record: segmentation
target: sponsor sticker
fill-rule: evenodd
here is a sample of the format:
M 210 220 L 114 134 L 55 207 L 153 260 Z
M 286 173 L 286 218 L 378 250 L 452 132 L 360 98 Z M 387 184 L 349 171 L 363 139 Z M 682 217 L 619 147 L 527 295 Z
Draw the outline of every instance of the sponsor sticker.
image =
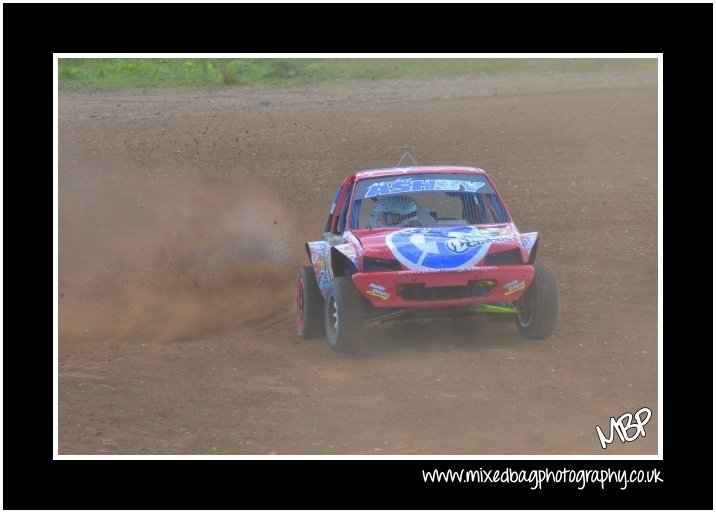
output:
M 412 192 L 433 191 L 456 191 L 475 192 L 486 184 L 480 181 L 459 180 L 445 179 L 427 179 L 401 178 L 391 181 L 378 182 L 371 184 L 365 194 L 365 198 L 395 194 L 403 194 Z
M 507 283 L 503 286 L 504 292 L 505 295 L 509 295 L 521 290 L 525 289 L 525 281 L 514 280 Z
M 409 228 L 390 233 L 386 238 L 386 243 L 397 260 L 411 270 L 440 270 L 473 267 L 486 255 L 492 242 L 507 240 L 513 240 L 513 238 L 501 232 L 489 232 L 470 226 L 465 227 L 435 228 Z
M 462 272 L 473 271 L 471 272 L 480 271 L 493 271 L 497 269 L 497 266 L 476 266 L 474 267 L 459 267 L 453 268 L 431 269 L 404 270 L 399 272 L 400 275 L 412 275 L 416 274 L 439 273 Z
M 391 295 L 386 289 L 385 287 L 379 284 L 374 283 L 370 283 L 366 292 L 366 294 L 375 297 L 385 300 L 390 299 Z

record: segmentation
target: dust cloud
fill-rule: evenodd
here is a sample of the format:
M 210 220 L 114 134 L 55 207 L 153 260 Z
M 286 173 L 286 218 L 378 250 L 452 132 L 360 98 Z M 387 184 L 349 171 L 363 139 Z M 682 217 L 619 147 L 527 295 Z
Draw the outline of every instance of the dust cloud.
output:
M 291 217 L 280 201 L 261 191 L 185 180 L 160 180 L 155 177 L 134 177 L 130 186 L 115 187 L 110 177 L 87 172 L 61 186 L 59 250 L 60 282 L 60 337 L 76 340 L 99 337 L 115 341 L 132 340 L 167 342 L 196 338 L 209 333 L 261 326 L 265 331 L 293 314 L 292 250 L 300 251 L 301 243 L 294 239 Z

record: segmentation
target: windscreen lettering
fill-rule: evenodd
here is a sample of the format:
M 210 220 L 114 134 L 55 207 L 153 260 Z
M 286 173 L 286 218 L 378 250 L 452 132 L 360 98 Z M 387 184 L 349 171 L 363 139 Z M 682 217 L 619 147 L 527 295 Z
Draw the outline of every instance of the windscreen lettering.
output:
M 486 184 L 484 182 L 463 180 L 435 179 L 419 179 L 405 178 L 387 182 L 377 182 L 369 186 L 365 194 L 365 198 L 395 194 L 402 194 L 411 192 L 432 191 L 456 191 L 475 192 Z

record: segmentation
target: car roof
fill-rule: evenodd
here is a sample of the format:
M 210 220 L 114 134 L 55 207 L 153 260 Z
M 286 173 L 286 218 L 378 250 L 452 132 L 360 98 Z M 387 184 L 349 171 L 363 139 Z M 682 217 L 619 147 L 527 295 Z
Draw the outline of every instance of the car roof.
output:
M 373 178 L 409 174 L 427 174 L 444 173 L 448 174 L 453 173 L 469 173 L 481 175 L 486 175 L 485 171 L 479 168 L 473 167 L 446 165 L 433 165 L 429 166 L 421 166 L 399 167 L 371 169 L 358 171 L 355 175 L 357 180 L 369 178 Z

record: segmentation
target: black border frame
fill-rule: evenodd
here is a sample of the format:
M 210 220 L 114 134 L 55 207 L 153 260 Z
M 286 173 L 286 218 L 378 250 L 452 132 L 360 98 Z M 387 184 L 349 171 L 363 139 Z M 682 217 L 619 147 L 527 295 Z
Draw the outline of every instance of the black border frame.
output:
M 291 4 L 148 4 L 3 4 L 4 45 L 5 167 L 7 230 L 13 243 L 5 259 L 7 269 L 45 269 L 43 229 L 31 231 L 18 213 L 29 213 L 33 226 L 43 226 L 46 212 L 42 195 L 35 194 L 38 174 L 51 167 L 52 52 L 572 52 L 643 52 L 664 54 L 664 191 L 678 170 L 688 170 L 693 180 L 707 179 L 695 169 L 712 169 L 712 125 L 702 113 L 713 110 L 712 4 L 481 4 L 477 5 Z M 665 204 L 663 253 L 664 371 L 663 461 L 610 460 L 466 461 L 52 461 L 51 349 L 42 329 L 29 340 L 12 336 L 14 323 L 8 322 L 4 347 L 4 508 L 13 509 L 481 509 L 713 509 L 713 465 L 702 454 L 713 455 L 713 416 L 689 410 L 684 397 L 713 405 L 713 346 L 706 341 L 680 336 L 676 330 L 676 280 L 668 275 L 675 270 L 676 241 L 668 229 L 668 215 L 680 206 L 694 212 L 706 202 L 697 197 L 703 186 L 689 193 L 689 203 L 678 199 Z M 532 492 L 527 485 L 473 486 L 423 483 L 420 469 L 475 468 L 566 468 L 660 469 L 663 484 L 631 486 L 626 490 L 555 486 Z M 6 308 L 19 311 L 6 319 L 22 319 L 47 289 L 41 273 L 13 272 Z M 256 26 L 250 34 L 241 30 L 246 24 Z

